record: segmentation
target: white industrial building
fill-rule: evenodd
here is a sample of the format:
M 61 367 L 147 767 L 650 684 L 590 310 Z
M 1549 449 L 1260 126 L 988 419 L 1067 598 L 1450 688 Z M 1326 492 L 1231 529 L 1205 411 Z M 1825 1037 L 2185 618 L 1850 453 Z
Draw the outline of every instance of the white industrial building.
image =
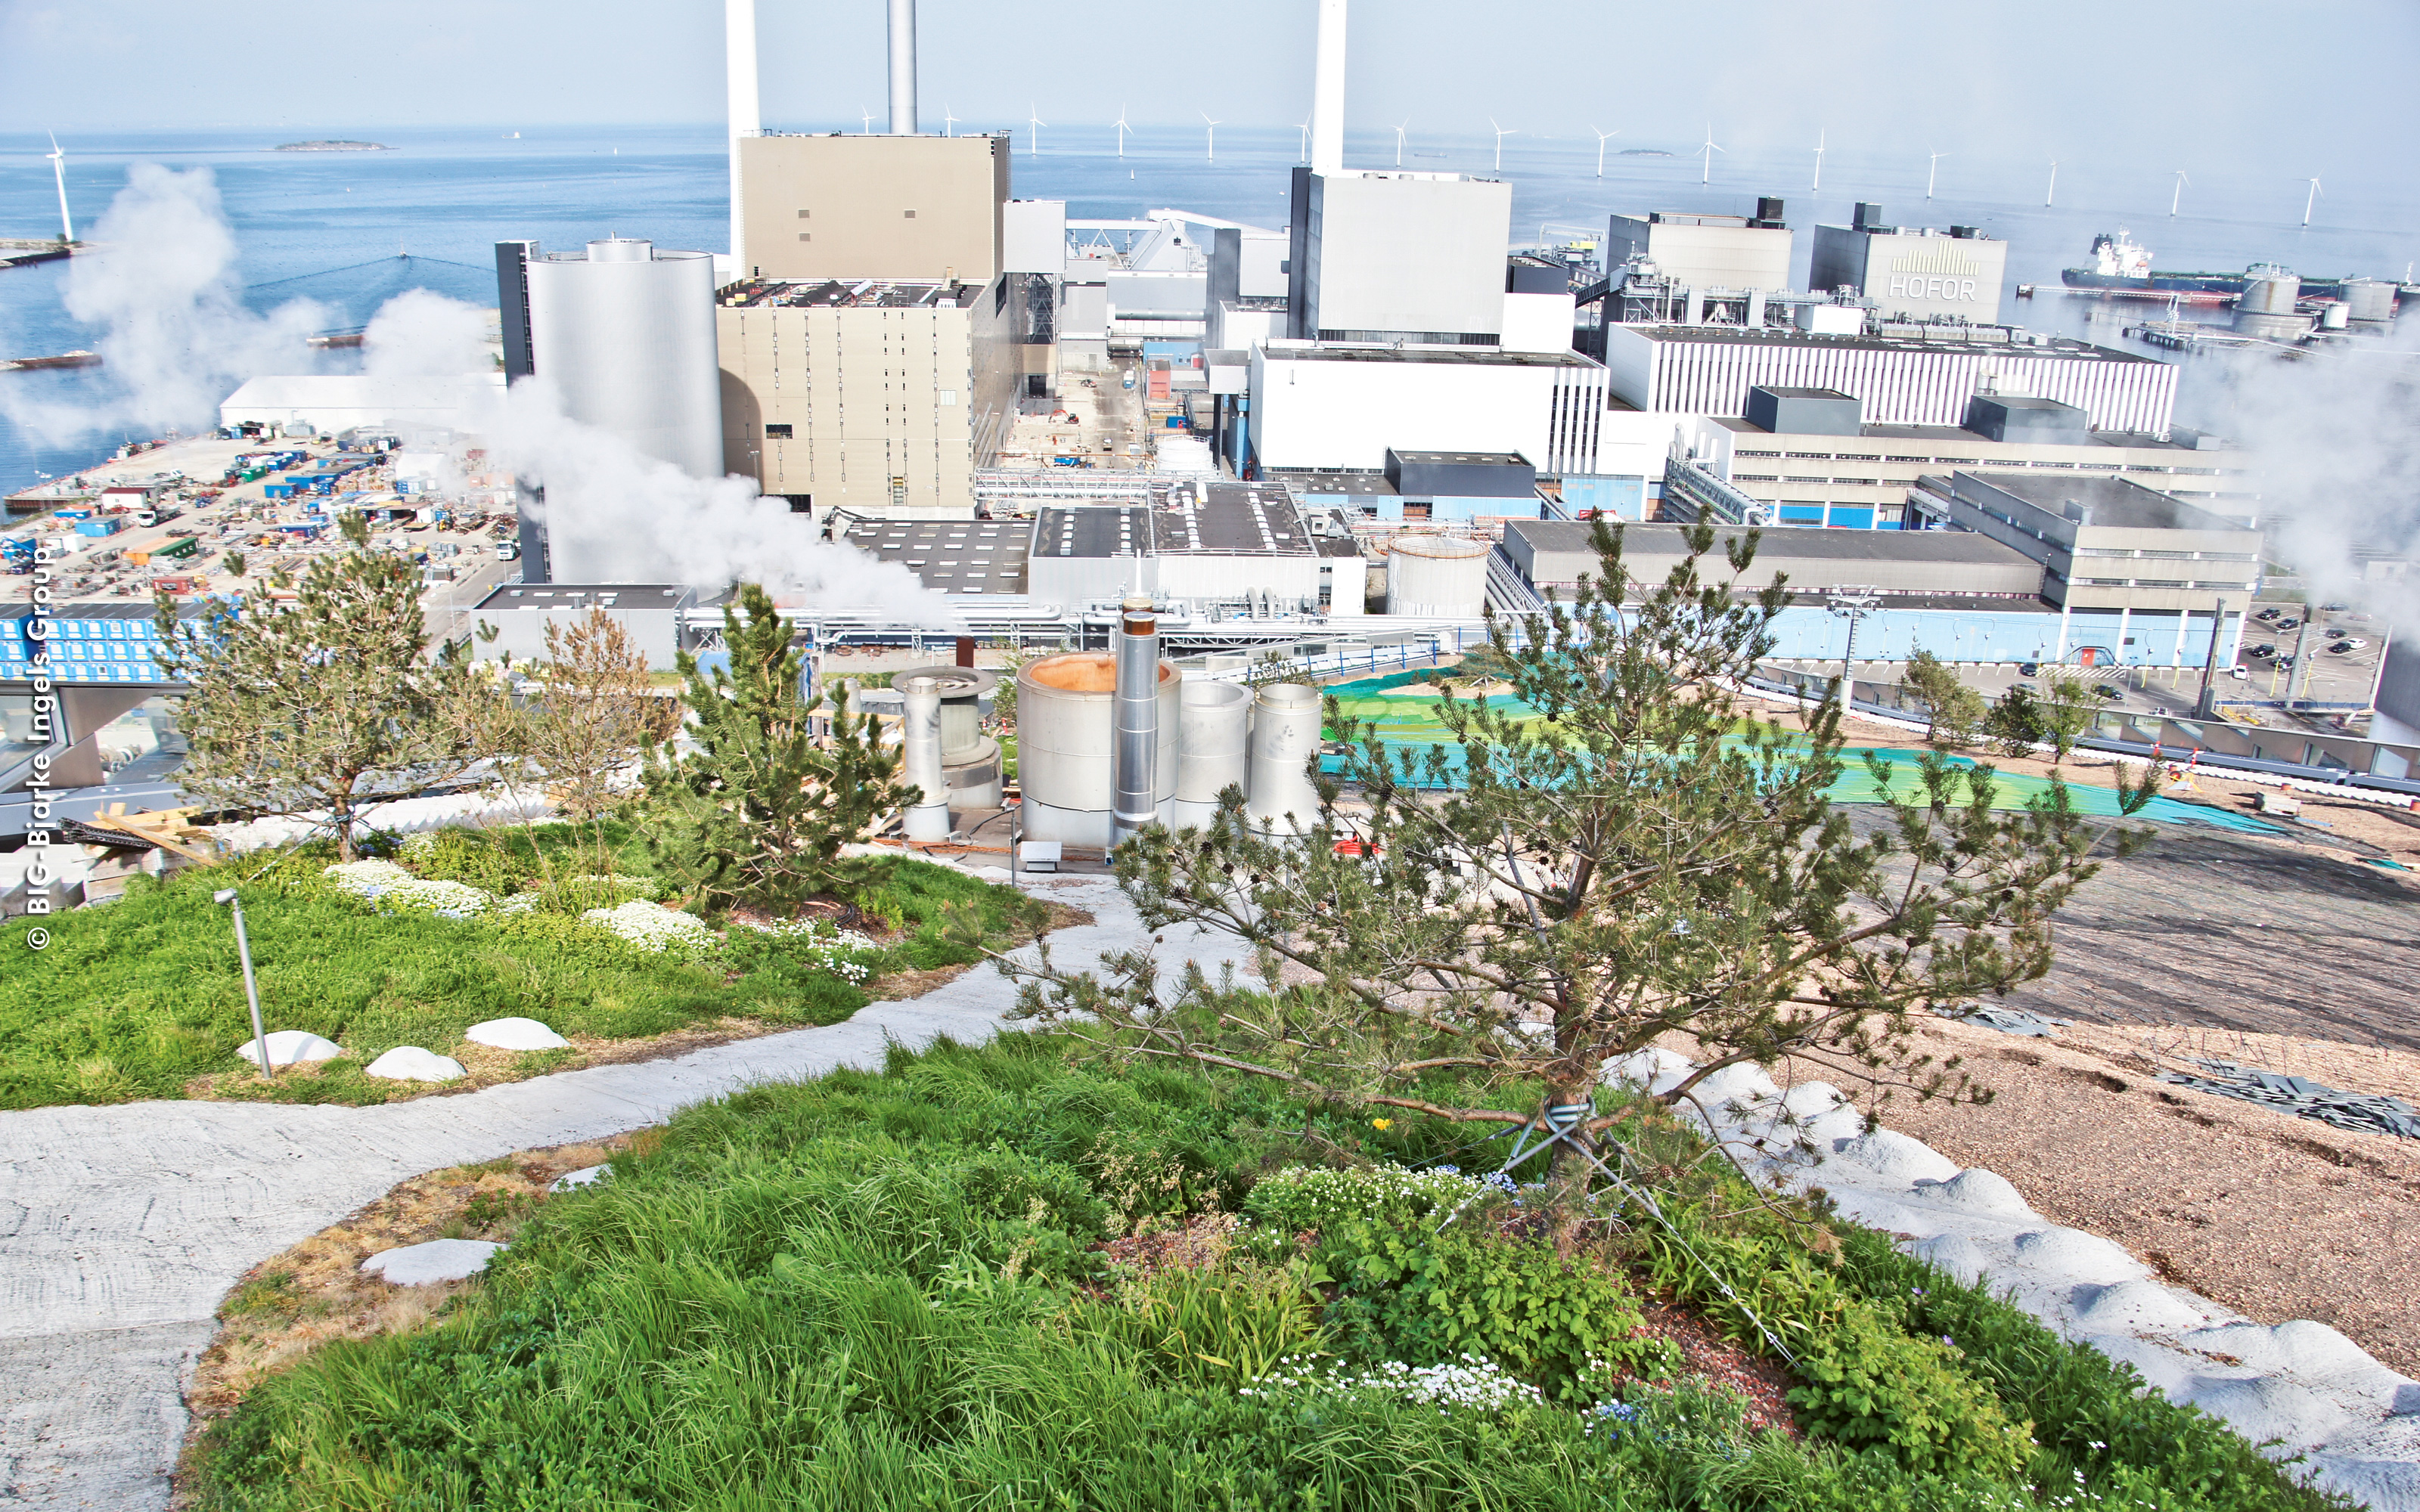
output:
M 1115 601 L 1138 591 L 1198 615 L 1322 613 L 1348 617 L 1363 612 L 1365 564 L 1346 522 L 1331 511 L 1302 509 L 1283 485 L 1205 481 L 1155 486 L 1147 503 L 1046 507 L 1035 516 L 1025 570 L 1026 592 L 1033 601 L 1071 609 Z
M 1610 216 L 1602 265 L 1610 275 L 1636 262 L 1652 262 L 1655 275 L 1693 288 L 1781 292 L 1792 285 L 1792 234 L 1781 221 L 1782 201 L 1769 198 L 1761 201 L 1757 217 L 1668 212 Z
M 1606 369 L 1569 348 L 1558 352 L 1402 347 L 1269 340 L 1253 348 L 1251 363 L 1250 453 L 1262 469 L 1379 471 L 1389 448 L 1523 455 L 1547 474 L 1593 471 L 1606 397 Z
M 1999 327 L 1910 327 L 1878 336 L 1838 336 L 1713 326 L 1615 325 L 1605 328 L 1606 363 L 1611 392 L 1641 410 L 1741 418 L 1752 387 L 1829 389 L 1864 401 L 1864 421 L 1870 424 L 1953 426 L 1962 424 L 1969 400 L 1978 393 L 2024 393 L 2075 407 L 2086 414 L 2090 429 L 2164 436 L 2170 431 L 2178 375 L 2173 365 L 2133 354 Z
M 1313 168 L 1295 170 L 1290 257 L 1292 335 L 1298 339 L 1482 347 L 1497 345 L 1502 335 L 1504 262 L 1512 199 L 1510 184 L 1450 174 Z
M 375 377 L 365 375 L 271 375 L 249 379 L 219 405 L 222 426 L 256 424 L 292 434 L 288 427 L 318 434 L 337 434 L 358 427 L 399 431 L 421 429 L 455 431 L 480 429 L 504 383 L 504 374 L 494 372 L 458 377 Z
M 1818 225 L 1810 259 L 1809 286 L 1819 290 L 1849 289 L 1861 293 L 1885 318 L 1949 319 L 1987 325 L 1999 320 L 2008 250 L 2006 241 L 1985 237 L 1976 227 L 1923 228 L 1883 225 L 1879 205 L 1859 203 L 1851 226 Z

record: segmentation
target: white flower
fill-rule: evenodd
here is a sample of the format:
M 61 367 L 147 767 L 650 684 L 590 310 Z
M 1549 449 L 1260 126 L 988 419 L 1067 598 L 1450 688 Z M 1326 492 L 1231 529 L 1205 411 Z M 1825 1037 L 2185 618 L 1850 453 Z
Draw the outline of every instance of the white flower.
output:
M 699 952 L 711 948 L 714 938 L 704 923 L 695 918 L 643 899 L 634 899 L 613 909 L 597 908 L 584 911 L 580 918 L 585 922 L 604 927 L 628 942 L 654 952 L 675 949 L 683 953 Z
M 324 873 L 346 890 L 366 899 L 375 899 L 389 888 L 417 880 L 412 873 L 401 866 L 388 860 L 370 859 L 328 866 Z
M 1535 1387 L 1509 1374 L 1482 1356 L 1466 1353 L 1457 1360 L 1417 1368 L 1402 1361 L 1385 1361 L 1365 1371 L 1350 1375 L 1292 1357 L 1251 1383 L 1262 1391 L 1244 1390 L 1240 1395 L 1276 1396 L 1295 1392 L 1310 1395 L 1342 1395 L 1373 1391 L 1397 1396 L 1409 1404 L 1483 1412 L 1499 1412 L 1514 1406 L 1544 1406 L 1544 1395 Z
M 853 983 L 863 983 L 872 974 L 870 965 L 850 957 L 876 952 L 882 947 L 867 935 L 833 926 L 830 934 L 821 933 L 825 921 L 810 918 L 766 926 L 748 926 L 787 942 L 812 964 Z
M 377 903 L 380 912 L 411 911 L 433 913 L 442 917 L 463 918 L 478 916 L 495 902 L 492 894 L 458 882 L 420 879 L 396 864 L 383 860 L 365 860 L 329 866 L 325 872 L 342 889 Z

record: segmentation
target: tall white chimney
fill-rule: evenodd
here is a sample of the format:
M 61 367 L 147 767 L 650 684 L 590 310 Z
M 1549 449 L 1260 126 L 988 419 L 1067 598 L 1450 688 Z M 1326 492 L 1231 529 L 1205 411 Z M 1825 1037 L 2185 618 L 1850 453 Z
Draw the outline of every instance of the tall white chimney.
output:
M 1319 0 L 1313 104 L 1311 117 L 1310 165 L 1314 173 L 1328 174 L 1342 170 L 1346 48 L 1346 0 Z
M 918 133 L 915 0 L 889 0 L 890 133 L 910 135 Z
M 756 46 L 754 0 L 726 0 L 727 111 L 730 138 L 730 183 L 731 251 L 736 276 L 745 278 L 744 214 L 740 165 L 740 139 L 757 135 L 762 131 Z

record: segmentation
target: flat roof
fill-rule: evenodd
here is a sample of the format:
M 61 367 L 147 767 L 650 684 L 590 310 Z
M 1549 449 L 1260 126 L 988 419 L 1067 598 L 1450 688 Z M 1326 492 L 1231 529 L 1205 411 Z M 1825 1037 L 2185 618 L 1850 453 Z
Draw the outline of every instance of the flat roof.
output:
M 1271 468 L 1265 474 L 1270 480 L 1282 482 L 1308 496 L 1342 497 L 1392 496 L 1398 491 L 1381 471 L 1318 472 Z
M 1270 341 L 1263 346 L 1266 361 L 1444 363 L 1532 367 L 1586 367 L 1602 365 L 1576 351 L 1543 352 L 1510 351 L 1487 347 L 1345 346 L 1340 344 Z
M 1998 443 L 1978 432 L 1956 426 L 1865 424 L 1854 437 L 1830 433 L 1772 432 L 1738 417 L 1706 417 L 1708 422 L 1737 434 L 1759 437 L 1793 438 L 1834 443 L 1862 439 L 1961 442 L 1969 444 L 2020 446 L 2086 446 L 2211 453 L 2208 450 L 2147 433 L 2114 431 L 2088 431 L 2054 439 L 2024 439 Z
M 2168 365 L 2155 359 L 2063 338 L 2051 338 L 2039 345 L 2011 342 L 2005 337 L 1960 339 L 1948 336 L 1905 337 L 1823 334 L 1793 331 L 1750 331 L 1737 327 L 1625 323 L 1606 328 L 1636 332 L 1652 341 L 1894 351 L 1989 351 L 1993 354 L 2147 365 Z
M 1032 551 L 1042 558 L 1109 558 L 1122 556 L 1300 556 L 1320 554 L 1322 537 L 1315 536 L 1283 482 L 1273 480 L 1261 483 L 1218 482 L 1154 488 L 1150 504 L 1048 505 L 1038 511 L 1032 526 Z
M 1954 478 L 1972 479 L 2055 516 L 2063 516 L 2063 506 L 2071 501 L 2091 510 L 2091 527 L 2255 532 L 2239 523 L 2127 479 L 2088 475 L 2048 475 L 2043 473 L 1958 470 Z
M 1026 559 L 1033 539 L 1033 524 L 1021 520 L 943 520 L 858 517 L 850 519 L 838 539 L 885 561 L 906 565 L 929 588 L 946 594 L 1023 594 L 1026 591 Z
M 1779 398 L 1856 402 L 1854 396 L 1838 390 L 1824 387 L 1797 387 L 1764 385 L 1752 385 L 1752 392 L 1762 392 Z
M 728 308 L 870 308 L 963 307 L 970 305 L 984 285 L 936 281 L 827 280 L 770 281 L 724 292 L 721 303 Z
M 695 591 L 685 586 L 659 584 L 585 584 L 536 583 L 502 586 L 492 591 L 479 602 L 478 608 L 538 608 L 560 607 L 565 600 L 580 601 L 596 600 L 601 608 L 630 608 L 680 607 L 683 598 Z
M 1760 529 L 1759 561 L 1779 558 L 1997 564 L 2031 560 L 1983 534 L 1963 531 L 1890 531 L 1769 526 Z M 1518 532 L 1539 552 L 1592 552 L 1591 522 L 1515 520 L 1507 521 L 1506 531 Z M 1649 523 L 1617 525 L 1626 549 L 1675 557 L 1685 553 L 1687 526 Z M 1749 533 L 1745 527 L 1715 525 L 1717 552 L 1723 541 Z
M 1406 464 L 1481 466 L 1528 469 L 1532 467 L 1528 458 L 1516 453 L 1493 454 L 1489 453 L 1404 450 L 1389 448 L 1400 461 Z

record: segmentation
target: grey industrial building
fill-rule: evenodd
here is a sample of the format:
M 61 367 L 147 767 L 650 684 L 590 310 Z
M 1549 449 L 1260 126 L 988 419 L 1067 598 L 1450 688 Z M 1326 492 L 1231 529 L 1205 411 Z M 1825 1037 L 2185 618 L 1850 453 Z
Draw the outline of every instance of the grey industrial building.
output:
M 1818 594 L 1853 587 L 1893 596 L 1912 606 L 1992 599 L 2038 604 L 2043 574 L 2040 562 L 1986 536 L 1960 532 L 1901 532 L 1780 529 L 1764 531 L 1744 586 L 1761 590 L 1780 573 L 1792 594 Z M 1506 525 L 1502 548 L 1529 586 L 1570 598 L 1583 574 L 1598 578 L 1603 571 L 1589 522 L 1513 521 Z M 1621 527 L 1624 570 L 1637 584 L 1659 585 L 1686 555 L 1686 528 L 1678 525 L 1635 524 Z M 1708 574 L 1729 574 L 1717 555 L 1700 564 Z M 1743 532 L 1727 530 L 1717 536 L 1719 543 Z
M 1617 278 L 1627 264 L 1652 262 L 1655 275 L 1696 289 L 1784 291 L 1791 287 L 1792 235 L 1782 221 L 1782 201 L 1766 197 L 1755 217 L 1674 212 L 1610 216 L 1601 266 Z
M 2257 530 L 2125 479 L 1962 471 L 1924 479 L 1910 501 L 1928 517 L 1991 537 L 2042 564 L 2042 596 L 2061 608 L 2161 612 L 2206 611 L 2222 599 L 2230 614 L 2246 609 L 2260 588 L 2262 536 Z
M 843 513 L 832 519 L 832 538 L 914 571 L 926 588 L 949 595 L 1023 595 L 1027 589 L 1027 561 L 1034 532 L 1031 520 L 924 520 L 859 517 Z
M 1505 280 L 1504 229 L 1509 223 L 1512 190 L 1508 183 L 1453 174 L 1296 168 L 1294 173 L 1288 268 L 1292 337 L 1306 340 L 1486 347 L 1497 345 L 1503 332 Z
M 1990 325 L 1999 319 L 2008 246 L 1970 226 L 1951 226 L 1946 231 L 1882 224 L 1880 206 L 1859 203 L 1850 226 L 1818 225 L 1810 262 L 1809 285 L 1816 290 L 1852 289 L 1861 293 L 1885 318 L 1946 319 Z
M 1360 613 L 1365 591 L 1364 561 L 1345 521 L 1331 511 L 1302 509 L 1283 485 L 1187 480 L 1154 487 L 1148 504 L 1049 506 L 1034 517 L 1027 569 L 1027 590 L 1032 601 L 1072 608 L 1115 601 L 1137 587 L 1163 603 L 1201 614 L 1222 611 Z
M 547 659 L 546 630 L 551 624 L 567 629 L 593 609 L 601 609 L 623 628 L 654 669 L 671 668 L 675 652 L 684 648 L 681 637 L 682 611 L 699 602 L 697 591 L 686 586 L 657 584 L 572 585 L 535 582 L 499 587 L 480 601 L 473 621 L 494 625 L 499 633 L 492 641 L 473 641 L 475 653 L 485 659 L 508 658 L 520 665 Z

